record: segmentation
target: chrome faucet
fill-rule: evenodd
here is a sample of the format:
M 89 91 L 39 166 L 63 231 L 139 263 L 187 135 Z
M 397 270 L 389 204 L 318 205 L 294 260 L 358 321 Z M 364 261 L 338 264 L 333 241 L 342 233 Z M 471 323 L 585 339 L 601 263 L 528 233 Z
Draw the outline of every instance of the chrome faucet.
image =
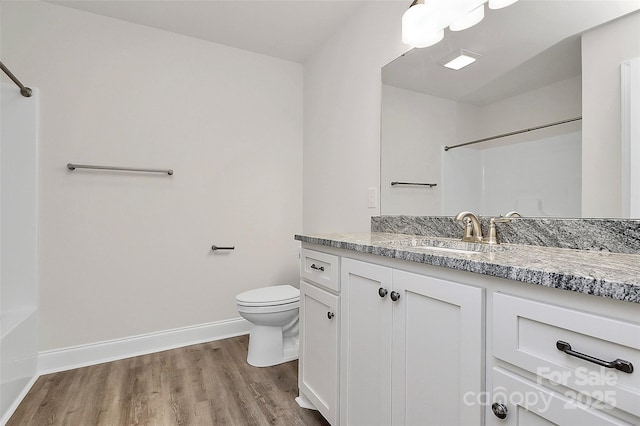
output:
M 465 232 L 462 240 L 469 242 L 482 242 L 483 239 L 481 226 L 477 216 L 473 213 L 468 211 L 461 211 L 455 218 L 456 220 L 465 223 Z

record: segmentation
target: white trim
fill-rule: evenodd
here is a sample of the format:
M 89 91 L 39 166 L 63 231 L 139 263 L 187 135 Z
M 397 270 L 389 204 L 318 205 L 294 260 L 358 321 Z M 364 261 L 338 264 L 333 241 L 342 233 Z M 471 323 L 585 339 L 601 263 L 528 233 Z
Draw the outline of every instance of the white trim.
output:
M 7 409 L 4 414 L 0 420 L 0 425 L 6 425 L 6 424 L 14 413 L 22 401 L 40 376 L 36 374 L 32 378 L 19 394 L 16 397 L 9 407 Z
M 73 369 L 171 349 L 211 341 L 219 340 L 249 333 L 250 323 L 242 318 L 236 318 L 216 322 L 168 330 L 90 344 L 40 352 L 38 358 L 38 369 L 40 375 Z
M 621 143 L 622 159 L 622 216 L 634 218 L 640 217 L 640 126 L 636 119 L 640 110 L 640 58 L 636 58 L 621 63 L 621 133 L 622 139 Z

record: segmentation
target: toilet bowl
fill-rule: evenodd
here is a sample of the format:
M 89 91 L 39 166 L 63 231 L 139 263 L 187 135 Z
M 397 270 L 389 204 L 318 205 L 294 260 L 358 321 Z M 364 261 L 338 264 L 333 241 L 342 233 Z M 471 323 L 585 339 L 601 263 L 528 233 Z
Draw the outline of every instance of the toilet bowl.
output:
M 300 293 L 298 289 L 289 285 L 280 285 L 261 288 L 240 293 L 236 297 L 237 309 L 240 315 L 251 323 L 247 361 L 251 365 L 259 367 L 271 366 L 293 360 L 298 358 L 299 334 L 298 322 Z

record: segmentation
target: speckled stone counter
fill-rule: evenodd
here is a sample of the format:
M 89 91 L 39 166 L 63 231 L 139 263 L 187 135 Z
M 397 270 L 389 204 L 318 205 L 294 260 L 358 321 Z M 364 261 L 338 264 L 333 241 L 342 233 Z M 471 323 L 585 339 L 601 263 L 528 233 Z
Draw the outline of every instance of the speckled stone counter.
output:
M 496 224 L 499 241 L 503 243 L 531 245 L 572 249 L 634 254 L 640 254 L 640 219 L 592 219 L 523 217 Z M 448 238 L 459 238 L 462 234 L 462 225 L 451 216 L 377 216 L 371 218 L 371 231 L 417 235 L 425 235 Z M 479 217 L 482 227 L 483 235 L 487 235 L 489 228 L 489 217 Z
M 502 244 L 495 246 L 462 242 L 455 239 L 391 233 L 371 232 L 369 233 L 336 233 L 296 235 L 295 239 L 303 242 L 392 258 L 492 276 L 533 284 L 635 303 L 640 303 L 640 255 L 514 244 Z M 441 247 L 449 247 L 461 250 L 479 250 L 473 253 L 439 251 L 417 246 L 426 245 Z

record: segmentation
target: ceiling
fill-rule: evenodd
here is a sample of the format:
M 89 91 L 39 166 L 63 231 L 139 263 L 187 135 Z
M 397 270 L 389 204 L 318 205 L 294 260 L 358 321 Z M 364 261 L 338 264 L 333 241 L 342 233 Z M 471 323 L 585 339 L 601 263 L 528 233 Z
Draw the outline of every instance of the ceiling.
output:
M 74 1 L 62 0 L 51 3 L 193 37 L 270 56 L 301 63 L 316 49 L 332 36 L 364 3 L 364 1 L 340 0 L 294 0 L 284 1 L 262 0 L 201 0 L 197 1 L 181 0 L 104 0 Z
M 383 81 L 387 84 L 454 100 L 481 105 L 574 76 L 581 73 L 580 33 L 640 8 L 640 0 L 522 0 L 501 10 L 486 10 L 485 20 L 466 31 L 454 32 L 447 30 L 443 41 L 429 48 L 414 50 L 383 68 Z M 147 0 L 53 0 L 55 4 L 189 36 L 274 57 L 301 63 L 336 32 L 368 2 L 384 0 Z M 483 55 L 475 64 L 460 71 L 452 71 L 439 66 L 438 61 L 461 47 Z
M 581 74 L 581 51 L 580 34 L 599 25 L 640 9 L 640 0 L 590 0 L 578 1 L 572 0 L 523 0 L 501 10 L 487 10 L 483 21 L 468 30 L 457 32 L 446 31 L 444 40 L 436 45 L 422 49 L 414 49 L 383 68 L 382 78 L 385 84 L 453 100 L 482 106 L 509 97 L 576 76 Z M 482 55 L 476 62 L 459 71 L 451 71 L 437 63 L 458 49 L 466 49 Z M 640 28 L 637 33 L 628 35 L 640 39 Z

